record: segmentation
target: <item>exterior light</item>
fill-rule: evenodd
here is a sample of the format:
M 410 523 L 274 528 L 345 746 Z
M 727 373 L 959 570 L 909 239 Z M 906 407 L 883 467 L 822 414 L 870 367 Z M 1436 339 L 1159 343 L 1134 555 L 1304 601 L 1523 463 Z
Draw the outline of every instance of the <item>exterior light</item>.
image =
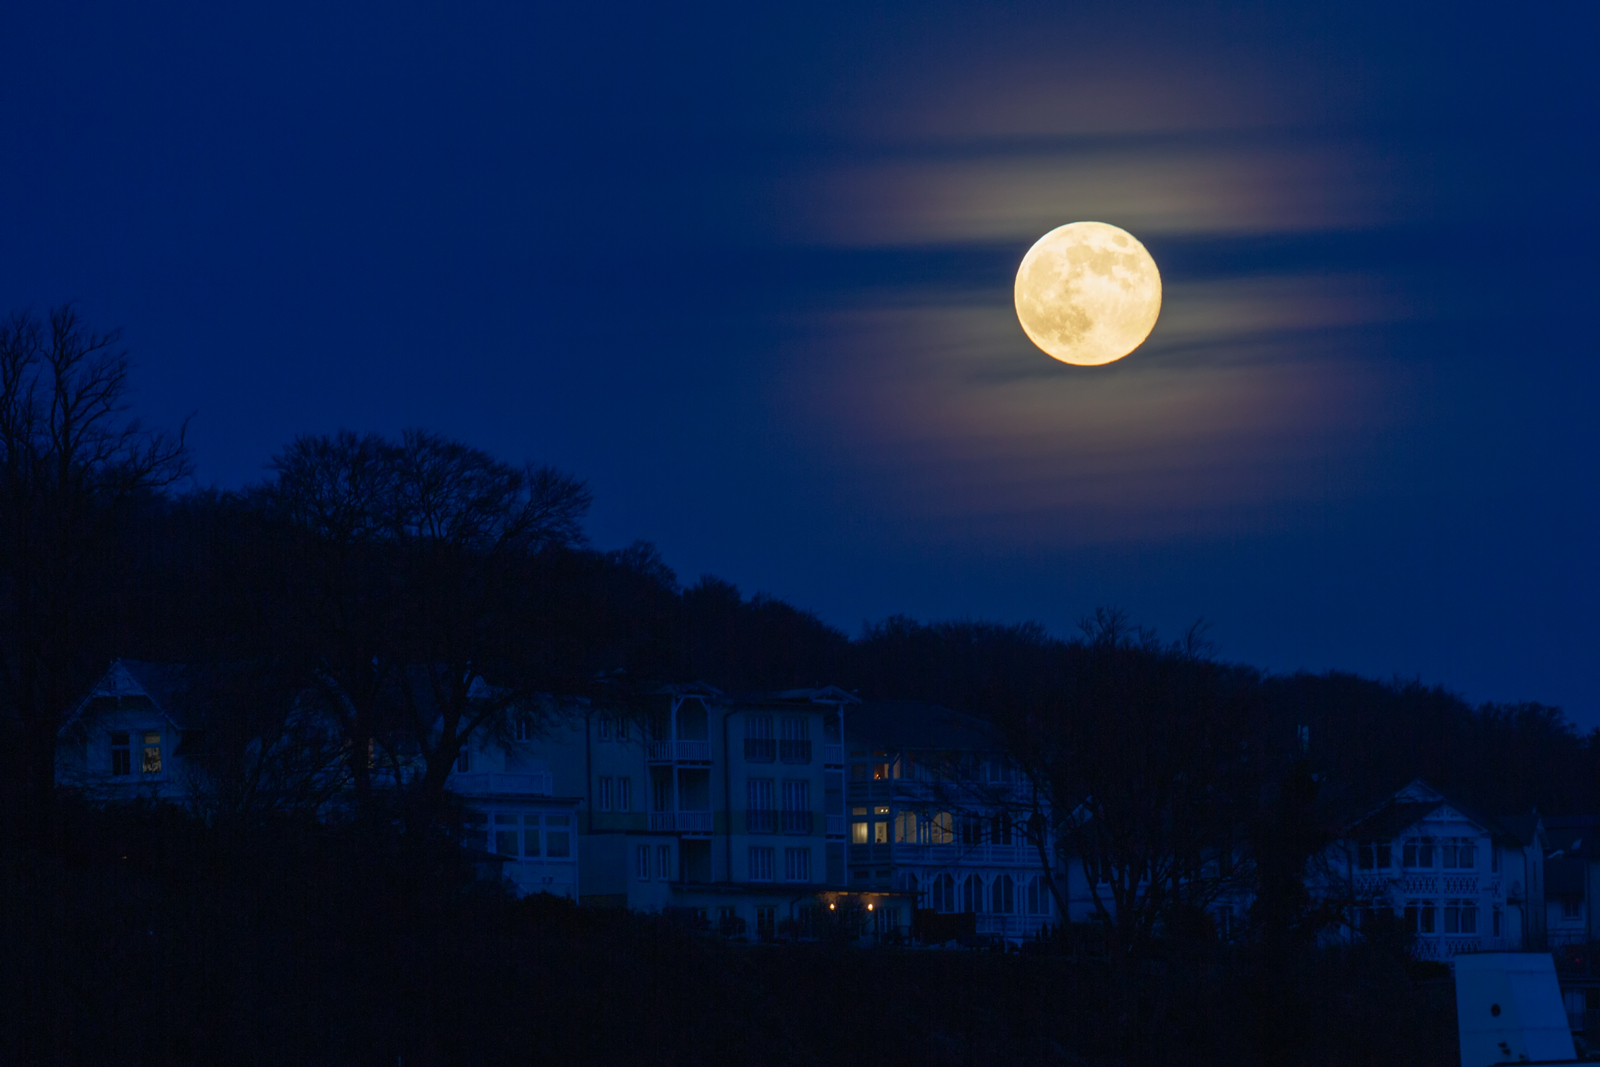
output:
M 830 902 L 829 905 L 829 909 L 831 910 L 835 910 L 836 906 L 834 903 Z
M 874 909 L 875 905 L 872 903 L 868 903 L 867 908 L 870 911 Z

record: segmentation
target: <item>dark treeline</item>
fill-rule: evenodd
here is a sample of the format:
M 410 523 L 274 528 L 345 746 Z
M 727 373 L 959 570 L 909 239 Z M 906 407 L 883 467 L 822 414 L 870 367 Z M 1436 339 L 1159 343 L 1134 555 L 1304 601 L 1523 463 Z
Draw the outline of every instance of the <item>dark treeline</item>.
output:
M 1200 628 L 1169 642 L 1102 608 L 1073 636 L 1037 626 L 886 618 L 851 637 L 798 608 L 706 575 L 685 587 L 648 542 L 608 551 L 586 541 L 587 487 L 566 472 L 504 460 L 424 430 L 393 438 L 344 432 L 285 441 L 257 483 L 236 491 L 192 490 L 182 434 L 150 433 L 126 416 L 127 365 L 112 335 L 90 333 L 70 308 L 0 322 L 0 937 L 0 1062 L 299 1063 L 762 1062 L 1365 1063 L 1453 1063 L 1453 1010 L 1395 938 L 1318 948 L 1340 913 L 1305 896 L 1302 874 L 1339 819 L 1419 776 L 1487 815 L 1600 811 L 1600 745 L 1548 706 L 1472 706 L 1444 689 L 1339 674 L 1277 676 L 1214 658 Z M 451 839 L 461 815 L 443 781 L 473 731 L 537 728 L 561 699 L 623 704 L 662 682 L 705 681 L 733 694 L 832 684 L 875 699 L 937 703 L 992 720 L 1049 807 L 1060 855 L 1106 871 L 1117 906 L 1020 954 L 857 952 L 830 945 L 735 946 L 696 936 L 667 920 L 510 899 Z M 115 657 L 190 665 L 195 734 L 213 785 L 188 806 L 99 806 L 55 786 L 56 731 Z M 342 767 L 351 801 L 329 820 L 314 786 L 290 796 L 258 789 L 268 755 L 284 780 L 322 781 L 284 766 Z M 1254 900 L 1237 931 L 1220 938 L 1205 910 L 1227 890 Z M 309 692 L 322 702 L 337 736 L 299 733 L 291 708 Z M 393 789 L 377 773 L 403 757 L 424 772 Z M 1218 874 L 1215 857 L 1238 853 L 1238 869 Z

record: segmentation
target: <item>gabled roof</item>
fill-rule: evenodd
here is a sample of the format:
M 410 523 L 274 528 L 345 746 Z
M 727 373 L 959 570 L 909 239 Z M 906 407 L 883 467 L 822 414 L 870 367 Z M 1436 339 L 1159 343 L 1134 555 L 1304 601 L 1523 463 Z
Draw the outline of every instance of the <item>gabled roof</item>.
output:
M 844 728 L 846 741 L 852 745 L 864 743 L 876 750 L 914 750 L 988 751 L 1005 748 L 999 730 L 985 720 L 935 704 L 910 701 L 877 701 L 865 703 L 846 712 Z
M 186 669 L 185 665 L 122 659 L 113 662 L 101 679 L 69 715 L 61 727 L 63 731 L 80 720 L 96 700 L 144 697 L 175 728 L 181 731 L 188 728 L 179 697 L 186 687 Z
M 1355 824 L 1346 829 L 1344 836 L 1359 840 L 1380 841 L 1391 840 L 1435 811 L 1444 806 L 1444 801 L 1421 802 L 1393 800 L 1366 816 Z
M 1448 798 L 1420 779 L 1416 779 L 1399 790 L 1390 798 L 1347 825 L 1340 835 L 1345 838 L 1367 840 L 1386 840 L 1395 838 L 1439 809 L 1446 808 L 1488 833 L 1498 842 L 1524 847 L 1533 843 L 1544 831 L 1537 812 L 1528 815 L 1491 818 L 1479 815 Z

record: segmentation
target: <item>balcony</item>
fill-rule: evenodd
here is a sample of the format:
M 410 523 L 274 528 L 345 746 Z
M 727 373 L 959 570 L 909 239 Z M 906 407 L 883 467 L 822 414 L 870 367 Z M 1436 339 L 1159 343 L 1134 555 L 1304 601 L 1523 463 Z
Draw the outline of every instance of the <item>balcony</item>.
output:
M 776 742 L 770 738 L 746 738 L 744 742 L 744 757 L 747 762 L 773 762 L 776 757 Z
M 747 811 L 747 832 L 752 833 L 775 833 L 777 826 L 777 812 L 773 810 L 766 810 L 755 809 Z
M 844 762 L 844 749 L 842 744 L 823 744 L 823 761 L 825 766 L 842 766 Z
M 647 761 L 651 763 L 711 763 L 711 742 L 702 740 L 663 740 L 647 742 Z
M 781 762 L 789 764 L 807 764 L 811 762 L 812 754 L 812 744 L 810 740 L 786 740 L 779 741 L 779 755 Z
M 841 815 L 826 815 L 827 823 L 827 828 L 826 832 L 828 837 L 843 837 L 845 833 L 845 816 Z
M 650 812 L 649 817 L 649 827 L 651 831 L 705 834 L 711 833 L 713 826 L 713 813 L 709 812 L 680 811 L 676 812 Z
M 453 773 L 448 780 L 450 789 L 458 794 L 473 795 L 518 795 L 551 796 L 553 792 L 552 775 L 548 772 L 518 773 Z
M 795 835 L 809 835 L 812 831 L 812 823 L 813 813 L 809 811 L 783 811 L 782 816 L 782 830 L 784 834 Z

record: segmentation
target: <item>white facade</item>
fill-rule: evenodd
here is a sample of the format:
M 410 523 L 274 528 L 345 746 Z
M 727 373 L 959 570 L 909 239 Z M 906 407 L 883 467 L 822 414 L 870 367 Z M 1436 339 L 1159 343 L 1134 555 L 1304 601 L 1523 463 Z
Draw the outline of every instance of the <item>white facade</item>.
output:
M 1516 950 L 1544 943 L 1542 832 L 1535 821 L 1519 834 L 1489 819 L 1473 815 L 1418 780 L 1350 827 L 1327 855 L 1325 891 L 1339 893 L 1354 903 L 1351 927 L 1358 931 L 1376 912 L 1387 911 L 1400 918 L 1404 928 L 1414 936 L 1415 952 L 1420 958 L 1446 960 L 1463 953 Z

